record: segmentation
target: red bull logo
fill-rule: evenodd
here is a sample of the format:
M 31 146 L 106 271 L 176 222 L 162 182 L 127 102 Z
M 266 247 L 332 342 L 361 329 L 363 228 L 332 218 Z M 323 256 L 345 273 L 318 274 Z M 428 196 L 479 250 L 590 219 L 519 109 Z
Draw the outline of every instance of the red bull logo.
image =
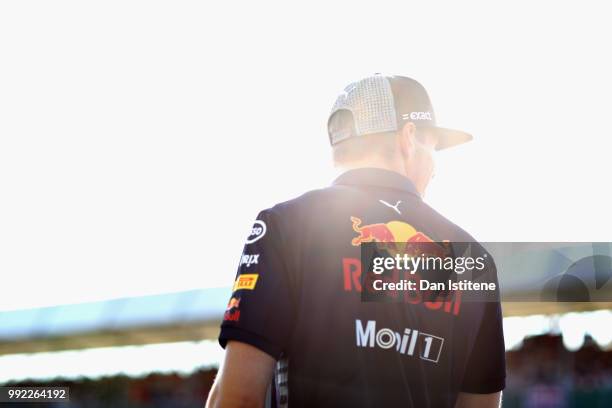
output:
M 391 254 L 405 253 L 420 254 L 427 253 L 431 255 L 444 256 L 448 253 L 449 248 L 445 246 L 446 239 L 441 246 L 427 235 L 417 230 L 411 225 L 402 221 L 392 221 L 385 223 L 367 224 L 362 226 L 362 220 L 357 217 L 351 216 L 352 228 L 358 235 L 351 240 L 352 246 L 359 246 L 363 243 L 373 242 L 387 244 L 385 249 Z M 423 304 L 430 310 L 441 310 L 447 313 L 451 313 L 455 316 L 459 315 L 461 303 L 460 293 L 456 293 L 454 299 L 441 301 L 426 301 L 418 290 L 411 293 L 404 291 L 402 300 L 407 303 L 414 304 Z M 363 290 L 361 282 L 362 269 L 361 260 L 353 258 L 343 258 L 343 282 L 344 290 L 360 292 Z M 421 278 L 417 275 L 406 275 L 406 279 L 417 280 Z
M 240 314 L 239 306 L 241 299 L 236 297 L 232 297 L 229 302 L 227 306 L 226 310 L 224 314 L 224 320 L 227 321 L 235 321 L 237 322 L 239 320 Z
M 410 224 L 400 221 L 393 221 L 386 223 L 381 223 L 361 225 L 362 221 L 360 218 L 351 216 L 353 230 L 358 233 L 357 237 L 353 238 L 351 242 L 353 246 L 358 246 L 364 242 L 379 242 L 383 243 L 388 242 L 435 242 L 425 234 L 417 230 Z
M 238 308 L 240 303 L 241 298 L 232 297 L 229 302 L 227 306 L 226 310 L 229 310 L 233 308 Z
M 362 221 L 360 218 L 351 216 L 353 230 L 359 234 L 357 237 L 353 238 L 351 242 L 353 246 L 359 246 L 363 243 L 374 242 L 388 244 L 383 246 L 393 255 L 400 253 L 413 253 L 415 254 L 425 252 L 434 255 L 443 256 L 449 251 L 445 244 L 450 241 L 444 240 L 442 245 L 435 244 L 434 240 L 424 233 L 416 230 L 412 225 L 401 221 L 393 221 L 386 223 L 381 223 L 361 225 Z

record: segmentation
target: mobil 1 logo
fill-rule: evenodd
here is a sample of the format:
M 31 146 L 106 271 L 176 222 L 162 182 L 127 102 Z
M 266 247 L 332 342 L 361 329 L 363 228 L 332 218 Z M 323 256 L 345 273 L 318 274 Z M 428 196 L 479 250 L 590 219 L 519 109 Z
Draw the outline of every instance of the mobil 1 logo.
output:
M 356 343 L 357 347 L 370 348 L 395 349 L 396 353 L 412 357 L 417 357 L 423 360 L 429 361 L 434 363 L 438 363 L 445 340 L 441 337 L 421 332 L 416 329 L 405 328 L 401 333 L 388 328 L 381 328 L 377 329 L 375 320 L 368 320 L 365 324 L 359 319 L 355 320 Z

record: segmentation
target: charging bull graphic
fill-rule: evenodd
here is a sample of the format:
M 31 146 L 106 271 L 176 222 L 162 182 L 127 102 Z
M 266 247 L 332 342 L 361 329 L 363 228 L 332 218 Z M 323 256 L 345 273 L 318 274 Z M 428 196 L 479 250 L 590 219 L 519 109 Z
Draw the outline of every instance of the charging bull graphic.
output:
M 351 242 L 353 246 L 358 246 L 363 242 L 435 242 L 425 234 L 416 230 L 412 225 L 401 221 L 393 221 L 385 223 L 368 224 L 361 226 L 362 220 L 357 217 L 351 216 L 353 230 L 359 234 L 357 237 L 353 238 Z
M 428 257 L 445 258 L 451 254 L 450 245 L 447 239 L 441 243 L 436 242 L 424 233 L 416 230 L 413 226 L 405 222 L 399 221 L 392 221 L 385 223 L 367 224 L 362 226 L 362 219 L 351 215 L 352 228 L 358 235 L 351 240 L 352 246 L 359 246 L 363 243 L 376 243 L 376 248 L 387 252 L 388 256 L 394 257 L 398 255 L 402 256 L 419 257 L 427 256 Z M 444 278 L 443 281 L 448 280 L 449 272 L 438 270 L 434 268 L 428 272 L 429 278 L 438 280 Z M 371 271 L 366 271 L 367 276 L 366 279 L 369 282 L 368 278 L 379 279 L 379 275 L 371 275 Z M 395 270 L 396 275 L 391 279 L 391 283 L 400 278 L 399 270 Z M 417 270 L 410 273 L 418 272 Z
M 429 243 L 435 242 L 429 236 L 417 230 L 410 224 L 400 221 L 391 221 L 387 223 L 380 223 L 361 225 L 362 221 L 359 217 L 350 216 L 353 230 L 359 234 L 350 242 L 354 246 L 360 246 L 361 243 L 373 242 L 384 243 L 395 243 L 396 246 L 387 246 L 387 250 L 394 253 L 402 252 L 407 250 L 408 244 Z M 400 248 L 398 243 L 406 243 Z M 433 247 L 429 246 L 430 251 Z

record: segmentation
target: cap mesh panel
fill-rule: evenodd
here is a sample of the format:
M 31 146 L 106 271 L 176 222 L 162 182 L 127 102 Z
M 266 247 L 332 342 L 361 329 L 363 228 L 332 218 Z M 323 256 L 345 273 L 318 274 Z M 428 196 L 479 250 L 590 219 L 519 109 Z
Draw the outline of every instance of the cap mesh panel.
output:
M 339 95 L 329 115 L 340 109 L 346 109 L 352 111 L 354 122 L 356 135 L 393 131 L 397 129 L 397 121 L 392 90 L 389 81 L 383 76 L 379 75 L 375 75 L 350 84 L 345 88 L 343 93 Z M 341 135 L 346 135 L 339 129 L 335 129 L 339 137 L 335 137 L 334 133 L 330 134 L 332 144 L 338 142 L 342 139 Z

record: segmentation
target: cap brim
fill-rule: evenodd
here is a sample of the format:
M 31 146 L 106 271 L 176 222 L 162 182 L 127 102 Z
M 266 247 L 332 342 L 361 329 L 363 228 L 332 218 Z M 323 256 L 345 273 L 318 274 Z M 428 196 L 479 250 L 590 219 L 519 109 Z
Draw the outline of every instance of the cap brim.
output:
M 436 150 L 441 150 L 456 146 L 470 141 L 474 138 L 471 134 L 462 131 L 438 127 L 434 127 L 436 135 L 438 136 L 438 142 L 436 146 Z

